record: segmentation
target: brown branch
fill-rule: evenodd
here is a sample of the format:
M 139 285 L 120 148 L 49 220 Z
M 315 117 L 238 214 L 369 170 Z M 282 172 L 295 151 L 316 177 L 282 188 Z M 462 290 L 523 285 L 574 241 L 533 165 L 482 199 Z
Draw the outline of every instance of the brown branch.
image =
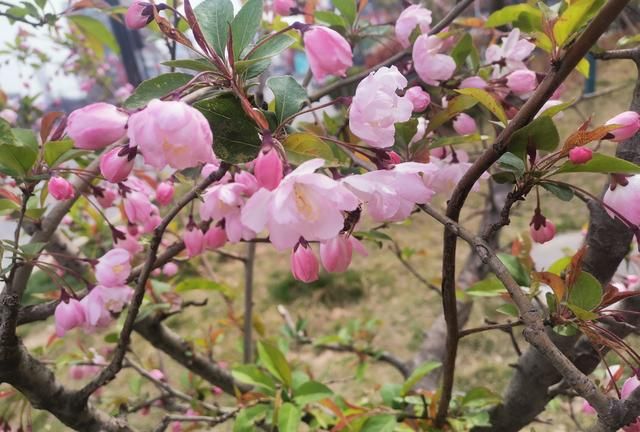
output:
M 253 328 L 253 312 L 254 270 L 256 247 L 256 243 L 247 243 L 247 254 L 244 260 L 244 277 L 245 281 L 244 300 L 244 312 L 243 335 L 243 362 L 246 364 L 252 362 L 253 356 L 253 342 L 252 338 Z
M 457 222 L 462 208 L 474 184 L 507 150 L 510 140 L 514 133 L 529 123 L 552 94 L 573 70 L 630 0 L 609 0 L 586 28 L 547 75 L 532 95 L 496 139 L 494 145 L 488 148 L 474 163 L 458 183 L 447 205 L 446 215 L 452 220 Z M 444 424 L 452 394 L 458 341 L 458 331 L 455 282 L 456 236 L 451 231 L 445 231 L 443 245 L 442 290 L 443 307 L 447 324 L 447 353 L 443 369 L 444 377 L 440 402 L 436 418 L 436 425 L 440 426 Z
M 513 322 L 490 324 L 484 326 L 467 329 L 465 329 L 459 332 L 459 338 L 462 338 L 466 336 L 492 330 L 508 330 L 514 327 L 522 325 L 522 321 L 518 320 L 519 321 Z

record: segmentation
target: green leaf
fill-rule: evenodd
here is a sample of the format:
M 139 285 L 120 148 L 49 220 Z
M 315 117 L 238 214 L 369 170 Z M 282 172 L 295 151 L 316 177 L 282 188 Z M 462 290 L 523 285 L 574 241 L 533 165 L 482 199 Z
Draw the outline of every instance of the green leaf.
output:
M 496 308 L 496 312 L 509 316 L 517 318 L 519 317 L 519 312 L 517 308 L 514 304 L 510 303 L 506 303 Z
M 560 276 L 562 273 L 572 261 L 572 257 L 563 257 L 554 262 L 548 269 L 547 271 L 550 273 Z
M 112 51 L 117 54 L 120 52 L 119 46 L 113 34 L 101 21 L 86 15 L 68 15 L 67 19 L 74 23 L 85 35 L 90 36 L 94 38 L 101 43 L 106 46 Z
M 318 21 L 325 23 L 332 27 L 341 27 L 346 29 L 349 25 L 344 17 L 329 11 L 320 11 L 314 11 L 314 18 Z
M 457 89 L 456 92 L 469 96 L 475 99 L 479 102 L 499 119 L 504 126 L 509 122 L 503 108 L 499 101 L 498 101 L 486 91 L 482 89 L 474 88 Z
M 234 59 L 238 59 L 244 50 L 249 44 L 257 33 L 261 23 L 263 8 L 263 4 L 262 0 L 248 0 L 243 6 L 233 20 L 231 24 L 231 28 L 233 40 L 233 45 Z
M 573 190 L 566 186 L 557 184 L 547 183 L 541 183 L 542 187 L 550 192 L 558 198 L 563 201 L 569 201 L 573 198 L 574 194 Z
M 28 129 L 17 128 L 13 128 L 12 132 L 17 142 L 16 144 L 22 146 L 27 147 L 36 152 L 39 152 L 39 147 L 38 138 L 32 130 Z
M 179 72 L 173 72 L 160 75 L 144 81 L 137 87 L 132 95 L 127 98 L 123 105 L 124 108 L 131 109 L 140 108 L 144 107 L 147 103 L 153 99 L 159 98 L 187 84 L 193 77 L 193 75 Z
M 196 59 L 181 59 L 166 61 L 161 64 L 166 65 L 164 66 L 186 69 L 192 70 L 197 72 L 208 71 L 214 71 L 218 69 L 208 60 L 203 58 L 198 58 Z
M 334 395 L 331 389 L 322 383 L 315 381 L 307 381 L 294 390 L 294 400 L 298 405 L 302 406 L 328 398 Z
M 484 139 L 488 139 L 488 136 L 475 133 L 474 134 L 464 135 L 456 135 L 452 136 L 440 137 L 435 138 L 431 144 L 429 145 L 429 149 L 437 148 L 442 147 L 454 146 L 462 144 L 471 144 L 479 142 Z
M 301 421 L 301 412 L 299 408 L 291 403 L 287 402 L 283 403 L 278 412 L 278 432 L 297 432 Z
M 19 145 L 18 141 L 12 129 L 10 124 L 6 121 L 0 117 L 0 145 L 10 145 L 15 146 Z
M 577 101 L 574 100 L 562 103 L 549 107 L 537 115 L 540 117 L 548 117 L 552 118 L 553 117 L 557 114 L 572 106 L 572 105 Z
M 499 158 L 497 162 L 502 170 L 515 173 L 519 177 L 523 175 L 525 171 L 525 165 L 522 159 L 514 154 L 509 152 L 506 152 Z
M 255 423 L 264 419 L 270 411 L 270 406 L 265 404 L 261 404 L 253 406 L 241 410 L 234 421 L 233 432 L 255 432 L 256 428 Z
M 349 25 L 353 25 L 354 22 L 357 15 L 357 9 L 356 0 L 332 0 L 333 4 L 337 8 L 341 15 Z
M 13 176 L 22 177 L 31 169 L 37 158 L 37 153 L 28 147 L 4 144 L 0 146 L 0 167 L 4 169 L 9 174 Z
M 580 27 L 589 17 L 597 0 L 575 0 L 571 2 L 567 8 L 557 20 L 554 25 L 553 30 L 554 36 L 558 45 L 563 46 L 573 33 L 575 33 Z
M 509 146 L 509 151 L 518 156 L 524 158 L 528 144 L 531 143 L 536 149 L 544 151 L 553 151 L 558 146 L 560 139 L 556 126 L 549 116 L 541 116 L 526 126 L 515 132 L 511 139 Z
M 574 314 L 578 319 L 585 321 L 589 321 L 597 319 L 599 315 L 590 311 L 585 310 L 577 306 L 570 303 L 566 305 Z
M 522 286 L 530 286 L 531 282 L 528 270 L 526 270 L 518 259 L 518 258 L 512 255 L 503 253 L 498 253 L 497 256 L 500 260 L 503 263 L 517 283 Z
M 390 414 L 382 414 L 380 415 L 376 415 L 368 418 L 361 427 L 360 432 L 393 432 L 398 424 L 395 416 Z
M 268 375 L 262 371 L 255 365 L 238 365 L 232 369 L 232 375 L 236 380 L 253 386 L 266 391 L 269 394 L 274 394 L 276 387 L 275 381 Z
M 395 151 L 402 155 L 408 156 L 410 142 L 416 134 L 418 126 L 418 118 L 412 118 L 405 122 L 395 123 L 395 142 L 393 147 Z
M 600 153 L 594 153 L 592 159 L 583 164 L 574 164 L 569 161 L 565 162 L 556 172 L 556 174 L 562 173 L 577 172 L 608 173 L 633 174 L 640 174 L 640 165 L 612 156 L 605 155 Z
M 12 211 L 20 209 L 20 205 L 13 201 L 5 198 L 0 198 L 0 212 L 4 212 L 4 211 L 8 210 Z
M 441 362 L 431 361 L 427 361 L 416 368 L 402 385 L 401 394 L 403 396 L 407 394 L 422 378 L 434 370 L 442 366 Z
M 242 163 L 250 161 L 256 158 L 261 148 L 261 141 L 253 121 L 247 116 L 242 108 L 238 99 L 233 94 L 226 94 L 215 98 L 198 102 L 193 106 L 201 111 L 209 122 L 214 138 L 214 151 L 219 158 L 230 163 Z
M 219 56 L 225 58 L 225 49 L 227 42 L 229 25 L 233 20 L 233 5 L 231 1 L 227 0 L 205 0 L 194 9 L 194 13 L 206 40 Z
M 519 20 L 522 15 L 525 15 L 529 17 L 531 22 L 535 23 L 536 27 L 541 30 L 542 26 L 542 12 L 533 6 L 526 4 L 520 4 L 507 6 L 491 14 L 488 18 L 485 24 L 486 27 L 499 27 Z
M 310 133 L 295 133 L 287 136 L 281 143 L 286 152 L 289 162 L 297 165 L 302 163 L 307 160 L 315 158 L 321 158 L 330 163 L 337 161 L 330 146 L 320 138 Z
M 175 292 L 184 292 L 196 290 L 216 291 L 221 293 L 226 297 L 232 298 L 236 295 L 231 288 L 225 284 L 201 277 L 195 277 L 182 280 L 174 287 Z
M 476 59 L 472 59 L 473 63 L 477 64 L 477 53 L 473 44 L 473 41 L 470 33 L 465 33 L 460 39 L 456 45 L 451 52 L 451 56 L 454 60 L 458 68 L 462 67 L 465 63 L 465 61 L 469 56 L 476 57 Z
M 578 333 L 578 329 L 577 328 L 573 323 L 569 323 L 569 324 L 558 325 L 553 327 L 554 332 L 555 332 L 563 336 L 573 336 L 577 334 Z
M 282 124 L 287 118 L 297 113 L 302 105 L 308 97 L 305 89 L 291 76 L 282 76 L 278 77 L 272 77 L 267 80 L 266 85 L 270 88 L 274 95 L 275 99 L 275 112 L 278 125 Z
M 464 291 L 464 293 L 472 296 L 483 297 L 491 297 L 500 296 L 501 294 L 508 293 L 504 285 L 495 275 L 491 275 L 485 279 L 478 282 L 474 284 L 470 287 Z
M 272 57 L 280 53 L 295 43 L 296 39 L 288 34 L 284 33 L 285 34 L 274 35 L 269 35 L 264 38 L 265 42 L 260 45 L 261 41 L 256 44 L 257 48 L 251 52 L 247 59 L 263 59 Z
M 58 159 L 65 153 L 73 148 L 73 141 L 69 139 L 58 141 L 50 141 L 45 144 L 44 149 L 44 157 L 45 161 L 49 167 L 54 167 Z
M 502 401 L 501 397 L 499 395 L 484 387 L 478 387 L 470 390 L 465 394 L 462 400 L 462 405 L 468 408 L 478 409 L 483 408 L 487 408 L 491 406 L 496 405 Z
M 258 341 L 258 351 L 259 359 L 268 370 L 280 381 L 287 387 L 291 387 L 292 379 L 291 370 L 282 352 L 272 343 L 264 341 Z
M 432 117 L 427 128 L 427 134 L 436 129 L 460 113 L 476 105 L 479 102 L 474 98 L 469 96 L 461 95 L 449 100 L 447 107 Z
M 602 287 L 599 281 L 594 276 L 587 272 L 581 271 L 576 280 L 575 284 L 571 287 L 568 299 L 568 303 L 576 306 L 586 311 L 590 311 L 599 305 L 603 294 Z

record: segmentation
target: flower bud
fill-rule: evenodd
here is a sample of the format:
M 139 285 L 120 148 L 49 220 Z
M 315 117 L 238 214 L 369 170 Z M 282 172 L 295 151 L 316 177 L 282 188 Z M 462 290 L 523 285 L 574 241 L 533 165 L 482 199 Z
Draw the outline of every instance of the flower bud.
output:
M 292 251 L 291 258 L 291 270 L 294 278 L 303 282 L 308 283 L 312 282 L 318 279 L 319 265 L 318 261 L 311 247 L 305 242 L 305 244 L 299 243 L 296 245 Z
M 486 88 L 488 84 L 485 80 L 478 76 L 473 76 L 463 79 L 459 86 L 460 89 L 469 88 L 475 88 L 482 89 Z
M 95 194 L 96 199 L 100 206 L 104 208 L 110 208 L 118 195 L 116 191 L 111 187 L 102 187 L 100 193 L 101 195 L 99 196 Z
M 104 153 L 100 158 L 100 171 L 105 179 L 112 183 L 118 183 L 125 180 L 132 171 L 134 164 L 136 150 L 125 146 L 126 147 L 117 147 Z
M 126 26 L 130 29 L 135 30 L 143 28 L 154 19 L 153 12 L 153 5 L 147 2 L 136 0 L 134 0 L 127 10 L 125 17 Z
M 430 32 L 430 25 L 432 21 L 432 13 L 430 10 L 418 5 L 412 5 L 403 10 L 396 22 L 395 29 L 396 38 L 404 48 L 408 48 L 411 44 L 410 38 L 416 27 L 419 27 L 419 31 L 424 34 Z
M 159 184 L 156 189 L 156 199 L 160 205 L 164 206 L 169 204 L 172 201 L 175 191 L 173 183 L 169 181 L 166 181 Z
M 219 248 L 225 245 L 227 241 L 227 235 L 225 230 L 219 226 L 211 226 L 204 235 L 204 244 L 206 248 L 210 250 L 214 250 Z
M 83 307 L 78 300 L 71 298 L 66 298 L 61 300 L 59 304 L 56 307 L 54 314 L 56 331 L 56 335 L 61 338 L 65 333 L 72 329 L 81 325 L 85 322 L 85 315 Z
M 193 257 L 198 255 L 202 253 L 204 248 L 204 235 L 201 229 L 191 226 L 193 227 L 188 227 L 183 236 L 183 238 L 189 257 Z
M 177 264 L 173 262 L 167 262 L 162 268 L 162 273 L 164 276 L 171 277 L 177 274 L 179 269 Z
M 546 219 L 540 212 L 537 208 L 530 223 L 530 233 L 531 237 L 534 242 L 542 244 L 551 240 L 554 238 L 556 231 L 555 225 L 551 221 Z
M 280 183 L 283 177 L 283 164 L 281 159 L 278 154 L 273 148 L 264 153 L 260 153 L 255 163 L 254 173 L 260 187 L 270 190 L 274 190 Z
M 61 177 L 54 176 L 49 180 L 48 185 L 48 189 L 50 194 L 57 200 L 66 200 L 70 199 L 74 197 L 75 193 L 73 186 L 65 179 Z
M 593 152 L 590 148 L 586 147 L 573 147 L 569 152 L 569 160 L 574 164 L 583 164 L 591 160 L 593 156 Z
M 640 128 L 640 114 L 633 111 L 627 111 L 617 115 L 606 122 L 605 125 L 612 125 L 614 124 L 622 127 L 609 132 L 614 136 L 611 140 L 619 142 L 630 138 L 636 134 Z
M 286 16 L 291 15 L 291 10 L 297 6 L 295 0 L 273 0 L 273 6 L 274 12 L 279 15 Z
M 417 86 L 413 86 L 406 90 L 405 95 L 411 102 L 413 105 L 413 112 L 419 112 L 423 111 L 427 108 L 431 101 L 429 93 L 425 92 L 421 87 Z
M 465 113 L 460 113 L 453 122 L 453 127 L 456 132 L 461 135 L 467 135 L 475 133 L 477 130 L 476 122 L 472 117 Z
M 340 234 L 334 238 L 320 243 L 320 256 L 323 267 L 330 272 L 340 273 L 346 271 L 351 262 L 352 256 L 352 245 L 347 236 Z
M 507 86 L 515 95 L 525 95 L 534 91 L 538 84 L 537 78 L 535 72 L 527 69 L 521 69 L 513 72 L 507 76 Z
M 0 111 L 0 118 L 4 119 L 6 121 L 11 125 L 15 124 L 18 118 L 18 114 L 14 111 L 10 109 L 6 108 Z
M 603 198 L 603 202 L 605 205 L 605 209 L 612 218 L 618 217 L 620 215 L 630 223 L 636 225 L 640 225 L 640 174 L 627 177 L 619 176 L 612 176 L 612 185 L 607 189 Z
M 118 140 L 124 136 L 126 132 L 125 127 L 129 118 L 127 114 L 119 110 L 115 106 L 105 103 L 95 103 L 74 111 L 68 117 L 66 129 L 68 136 L 73 139 L 75 147 L 83 149 L 94 150 L 100 149 Z
M 305 32 L 303 37 L 305 49 L 311 70 L 315 79 L 322 82 L 327 75 L 345 76 L 347 69 L 353 65 L 353 56 L 351 47 L 347 41 L 337 32 L 324 26 L 314 26 Z

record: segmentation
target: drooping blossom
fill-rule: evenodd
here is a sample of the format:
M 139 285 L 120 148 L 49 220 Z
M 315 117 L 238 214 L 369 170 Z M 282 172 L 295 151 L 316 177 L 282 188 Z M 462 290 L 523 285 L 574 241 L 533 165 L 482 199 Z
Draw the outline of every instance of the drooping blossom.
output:
M 612 218 L 616 218 L 616 213 L 609 208 L 611 208 L 624 217 L 627 221 L 636 226 L 640 224 L 640 174 L 627 177 L 615 176 L 611 185 L 606 191 L 603 200 L 607 212 Z
M 254 175 L 247 171 L 241 171 L 233 175 L 233 181 L 244 186 L 244 190 L 243 194 L 248 197 L 254 194 L 260 187 L 259 183 L 257 179 Z
M 138 0 L 134 0 L 127 10 L 125 17 L 126 26 L 130 29 L 135 30 L 143 28 L 154 19 L 153 10 L 153 5 L 148 2 Z
M 15 111 L 8 108 L 7 108 L 0 110 L 0 118 L 5 120 L 6 121 L 11 125 L 15 124 L 18 118 L 18 114 Z
M 304 32 L 303 38 L 305 49 L 311 70 L 315 79 L 319 81 L 323 81 L 327 75 L 341 76 L 345 76 L 347 69 L 353 65 L 353 56 L 351 47 L 347 41 L 337 32 L 329 28 L 322 26 L 314 26 Z
M 121 311 L 125 304 L 129 303 L 133 294 L 133 290 L 127 286 L 123 286 L 105 287 L 101 285 L 96 285 L 80 302 L 84 308 L 86 319 L 86 325 L 90 328 L 97 328 L 104 327 L 110 324 L 113 319 L 110 312 L 116 313 Z
M 76 327 L 81 326 L 85 321 L 85 315 L 84 310 L 79 301 L 73 298 L 66 298 L 61 300 L 55 309 L 54 314 L 56 333 L 57 337 L 63 337 L 65 333 Z
M 151 218 L 154 213 L 158 213 L 156 208 L 150 201 L 148 196 L 141 192 L 136 190 L 134 190 L 126 194 L 124 201 L 124 205 L 125 213 L 129 222 L 135 224 L 135 223 L 144 224 Z
M 291 271 L 294 278 L 303 282 L 308 283 L 312 282 L 318 279 L 319 265 L 317 258 L 314 253 L 309 244 L 305 242 L 304 244 L 300 243 L 292 250 L 291 257 Z
M 275 189 L 283 178 L 283 162 L 275 149 L 271 149 L 264 153 L 261 151 L 255 162 L 254 171 L 255 177 L 257 180 L 259 186 L 271 190 Z
M 160 205 L 165 206 L 172 202 L 175 190 L 173 182 L 167 181 L 159 183 L 156 189 L 156 199 Z
M 111 207 L 118 196 L 117 192 L 114 187 L 106 183 L 102 183 L 100 190 L 100 195 L 96 195 L 96 199 L 102 208 L 107 208 Z
M 633 111 L 626 111 L 615 116 L 607 121 L 604 125 L 618 125 L 622 127 L 609 132 L 614 136 L 611 140 L 619 142 L 626 140 L 634 136 L 640 128 L 640 114 Z
M 133 256 L 140 252 L 144 249 L 142 245 L 138 239 L 138 236 L 130 234 L 129 232 L 125 232 L 125 239 L 117 239 L 114 243 L 114 247 L 124 249 L 128 251 L 132 257 Z
M 211 226 L 204 235 L 204 245 L 206 249 L 213 250 L 217 249 L 225 245 L 228 240 L 226 230 L 218 226 Z
M 301 237 L 311 241 L 319 241 L 328 240 L 336 236 L 344 226 L 344 216 L 342 212 L 355 210 L 359 204 L 356 196 L 341 184 L 326 176 L 313 172 L 324 165 L 324 159 L 313 159 L 305 162 L 284 178 L 277 188 L 272 191 L 262 188 L 249 199 L 242 209 L 241 222 L 256 233 L 268 228 L 270 241 L 277 249 L 282 250 L 293 247 Z
M 535 72 L 528 69 L 520 69 L 510 73 L 507 77 L 507 87 L 517 96 L 527 97 L 535 90 L 538 85 L 537 77 Z
M 116 147 L 104 153 L 100 158 L 100 169 L 101 173 L 105 179 L 112 183 L 117 183 L 125 180 L 132 171 L 134 164 L 135 150 L 131 151 L 128 147 Z
M 412 56 L 415 70 L 419 77 L 426 83 L 432 85 L 439 85 L 440 81 L 445 81 L 451 78 L 456 68 L 455 60 L 450 56 L 439 53 L 443 48 L 443 40 L 436 36 L 420 35 L 413 46 Z
M 477 126 L 475 121 L 472 117 L 465 113 L 460 113 L 452 122 L 453 127 L 456 132 L 461 135 L 465 135 L 474 134 L 477 130 Z
M 111 144 L 125 136 L 126 132 L 125 127 L 129 118 L 127 114 L 116 107 L 106 103 L 98 102 L 76 110 L 71 113 L 68 118 L 66 128 L 67 135 L 74 141 L 75 147 L 90 150 L 97 150 Z
M 118 286 L 124 285 L 131 272 L 131 263 L 130 265 L 131 255 L 127 250 L 120 248 L 114 248 L 101 257 L 95 267 L 96 280 L 100 284 L 107 287 Z
M 199 255 L 203 252 L 204 248 L 204 234 L 200 228 L 193 226 L 187 228 L 183 235 L 184 244 L 187 251 L 189 257 L 193 257 Z
M 520 69 L 526 69 L 524 61 L 531 53 L 536 45 L 524 39 L 520 39 L 520 29 L 514 28 L 507 37 L 502 37 L 502 42 L 500 46 L 493 44 L 488 47 L 485 54 L 487 62 L 497 64 L 494 68 L 494 73 L 500 75 Z
M 57 200 L 61 200 L 61 201 L 70 199 L 75 196 L 75 191 L 71 183 L 62 177 L 54 176 L 49 180 L 48 184 L 48 188 L 49 194 L 53 196 Z
M 413 104 L 407 96 L 398 96 L 396 91 L 404 89 L 407 85 L 407 80 L 394 65 L 390 67 L 383 67 L 371 73 L 359 83 L 352 101 L 349 112 L 349 126 L 352 132 L 372 147 L 385 148 L 394 145 L 395 129 L 395 123 L 404 122 L 410 119 L 413 108 Z
M 146 163 L 156 168 L 161 169 L 168 165 L 176 169 L 183 169 L 197 166 L 201 163 L 212 163 L 216 161 L 213 149 L 213 137 L 208 122 L 202 113 L 182 101 L 162 101 L 155 99 L 149 103 L 145 109 L 132 115 L 129 121 L 128 134 L 132 148 L 137 146 Z
M 410 37 L 414 30 L 418 27 L 421 34 L 425 34 L 429 32 L 431 28 L 432 16 L 432 12 L 420 5 L 411 5 L 402 12 L 398 18 L 395 25 L 395 34 L 398 41 L 404 48 L 408 48 L 411 44 Z
M 538 208 L 537 208 L 531 220 L 530 225 L 530 234 L 533 241 L 540 244 L 543 244 L 551 240 L 555 237 L 556 231 L 555 225 L 548 219 L 544 217 Z
M 353 250 L 366 256 L 366 251 L 362 245 L 355 237 L 342 233 L 334 238 L 320 243 L 320 255 L 322 266 L 329 272 L 340 273 L 346 271 L 351 263 Z
M 413 86 L 406 90 L 405 95 L 411 102 L 413 105 L 413 109 L 415 112 L 419 112 L 423 111 L 427 108 L 431 101 L 430 95 L 426 92 L 419 86 Z
M 295 0 L 273 0 L 273 6 L 274 12 L 279 15 L 286 16 L 291 15 L 291 10 L 297 6 Z
M 441 151 L 439 152 L 432 152 L 433 159 L 431 163 L 434 167 L 430 176 L 424 177 L 429 181 L 428 186 L 437 193 L 441 194 L 446 197 L 449 197 L 461 179 L 472 165 L 469 161 L 468 154 L 462 150 L 457 150 L 454 152 Z M 477 192 L 480 187 L 480 183 L 476 182 L 472 188 L 472 191 Z M 480 179 L 484 179 L 488 177 L 488 173 L 483 173 Z M 438 156 L 445 156 L 439 159 Z
M 200 216 L 203 221 L 214 220 L 216 221 L 224 219 L 225 223 L 225 228 L 228 239 L 232 242 L 237 242 L 242 239 L 249 240 L 255 236 L 255 232 L 243 223 L 240 218 L 242 207 L 251 190 L 247 188 L 246 184 L 234 182 L 223 184 L 217 184 L 209 188 L 203 197 L 203 202 L 200 208 Z
M 582 146 L 583 147 L 576 147 L 572 148 L 569 152 L 569 159 L 572 163 L 577 164 L 583 164 L 591 160 L 593 156 L 593 152 L 590 148 Z

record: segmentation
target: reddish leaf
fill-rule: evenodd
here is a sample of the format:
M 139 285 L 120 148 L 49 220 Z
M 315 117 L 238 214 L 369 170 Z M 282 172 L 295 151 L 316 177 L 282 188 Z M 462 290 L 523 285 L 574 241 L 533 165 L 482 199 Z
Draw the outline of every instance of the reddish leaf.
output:
M 42 118 L 40 133 L 40 137 L 43 144 L 45 143 L 50 135 L 52 130 L 55 123 L 60 117 L 64 116 L 64 112 L 47 112 Z

